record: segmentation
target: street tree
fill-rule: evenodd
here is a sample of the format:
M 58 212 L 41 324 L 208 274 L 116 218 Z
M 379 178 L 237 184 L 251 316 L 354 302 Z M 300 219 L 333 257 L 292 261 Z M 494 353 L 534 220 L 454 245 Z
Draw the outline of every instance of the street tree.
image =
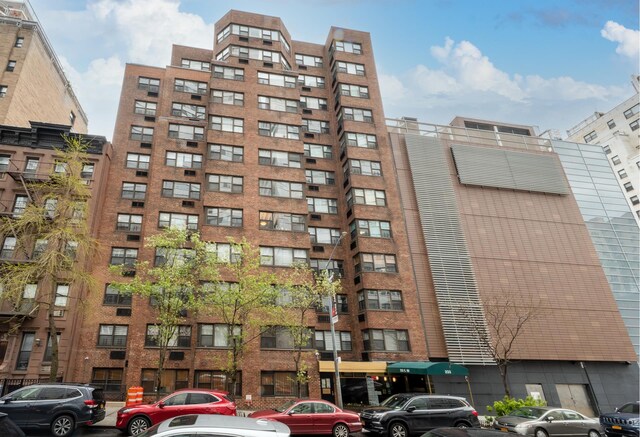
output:
M 91 195 L 89 181 L 82 175 L 86 165 L 90 165 L 87 149 L 89 144 L 81 136 L 64 136 L 64 146 L 56 151 L 54 167 L 45 173 L 20 174 L 29 200 L 23 210 L 0 218 L 0 235 L 14 239 L 15 245 L 13 262 L 1 264 L 0 285 L 3 291 L 3 299 L 12 302 L 17 309 L 24 304 L 24 297 L 35 299 L 35 304 L 47 310 L 49 335 L 48 344 L 51 351 L 50 381 L 56 381 L 59 368 L 59 344 L 56 311 L 67 306 L 71 289 L 83 290 L 93 286 L 93 281 L 85 265 L 97 248 L 98 242 L 92 237 L 88 224 L 88 201 Z M 25 291 L 37 283 L 37 294 L 25 296 Z
M 145 261 L 134 264 L 135 274 L 132 279 L 111 282 L 111 286 L 125 293 L 143 297 L 151 302 L 156 319 L 149 337 L 158 348 L 158 364 L 154 387 L 157 398 L 161 395 L 162 379 L 168 349 L 176 344 L 181 326 L 187 321 L 186 316 L 197 314 L 203 307 L 208 299 L 208 294 L 213 290 L 205 284 L 217 281 L 219 276 L 217 258 L 209 244 L 201 240 L 199 234 L 176 228 L 168 228 L 161 233 L 145 238 L 145 247 L 155 249 L 155 259 L 153 264 Z M 131 266 L 112 266 L 113 271 L 123 276 L 131 276 Z
M 222 279 L 208 284 L 211 289 L 207 296 L 210 314 L 222 320 L 227 327 L 227 356 L 220 365 L 226 377 L 227 390 L 234 395 L 237 391 L 238 375 L 247 346 L 258 339 L 281 320 L 283 308 L 277 304 L 280 290 L 285 282 L 275 274 L 262 266 L 260 250 L 244 239 L 238 242 L 230 239 L 230 252 L 226 255 L 218 257 Z

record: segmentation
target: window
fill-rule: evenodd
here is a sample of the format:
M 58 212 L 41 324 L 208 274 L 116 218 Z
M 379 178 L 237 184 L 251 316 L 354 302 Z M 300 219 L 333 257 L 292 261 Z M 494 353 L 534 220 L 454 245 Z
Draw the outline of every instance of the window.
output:
M 301 155 L 297 153 L 276 151 L 272 150 L 259 149 L 259 164 L 293 168 L 301 168 Z
M 24 171 L 26 177 L 35 177 L 36 174 L 38 169 L 39 163 L 39 158 L 32 157 L 28 157 L 25 164 Z
M 267 85 L 283 87 L 288 88 L 295 88 L 296 84 L 296 77 L 264 72 L 258 72 L 258 83 Z
M 628 182 L 624 184 L 624 187 L 627 192 L 632 191 L 634 188 L 631 182 Z
M 227 391 L 230 390 L 228 386 L 229 382 L 226 375 L 223 371 L 195 370 L 195 380 L 194 387 L 203 389 L 220 390 Z M 242 383 L 241 372 L 239 371 L 236 375 L 236 385 L 234 395 L 237 397 L 242 395 Z
M 128 331 L 128 325 L 103 325 L 101 324 L 99 328 L 98 346 L 113 347 L 126 347 Z
M 156 114 L 157 104 L 153 102 L 149 102 L 136 100 L 135 102 L 134 113 L 143 115 L 148 116 L 155 116 Z
M 278 197 L 301 199 L 303 198 L 303 185 L 302 183 L 273 180 L 259 179 L 259 194 L 263 196 Z
M 209 243 L 208 250 L 215 253 L 219 261 L 229 263 L 236 263 L 240 262 L 241 256 L 241 249 L 228 243 Z
M 45 200 L 44 208 L 45 210 L 45 215 L 46 217 L 51 219 L 55 217 L 56 213 L 57 203 L 57 199 L 53 198 L 49 198 Z
M 283 112 L 297 113 L 298 109 L 298 101 L 294 100 L 264 96 L 258 96 L 258 108 L 261 109 Z
M 354 257 L 355 273 L 366 272 L 398 273 L 395 255 L 386 254 L 382 254 L 360 253 Z
M 367 148 L 377 148 L 377 140 L 375 135 L 371 135 L 362 133 L 358 133 L 346 132 L 342 140 L 342 145 L 345 146 Z
M 181 117 L 193 119 L 204 120 L 206 119 L 206 107 L 202 106 L 179 103 L 174 102 L 172 105 L 171 115 L 177 117 Z
M 4 239 L 2 247 L 0 251 L 0 259 L 9 259 L 13 258 L 17 243 L 17 238 L 10 236 L 8 236 Z
M 191 347 L 191 326 L 183 325 L 176 326 L 176 330 L 168 341 L 167 346 L 170 348 L 187 348 Z M 155 325 L 147 325 L 145 340 L 145 347 L 160 347 L 159 331 L 159 327 Z
M 100 387 L 106 392 L 116 392 L 120 393 L 123 389 L 123 368 L 93 368 L 92 375 L 91 385 Z
M 5 97 L 7 97 L 6 96 L 8 92 L 8 86 L 2 85 L 0 85 L 0 98 Z
M 158 228 L 175 228 L 183 230 L 198 230 L 198 223 L 199 215 L 190 215 L 186 214 L 174 213 L 160 212 L 159 217 Z
M 169 138 L 173 138 L 189 140 L 204 140 L 204 128 L 202 127 L 174 124 L 169 124 Z
M 354 175 L 375 176 L 382 176 L 381 163 L 376 161 L 360 160 L 349 159 L 348 164 L 342 167 L 346 177 L 350 174 Z
M 154 129 L 150 127 L 132 126 L 131 128 L 130 139 L 132 140 L 144 142 L 152 142 L 153 138 Z
M 338 61 L 338 62 L 334 63 L 338 73 L 343 73 L 355 75 L 364 76 L 365 74 L 365 70 L 364 65 L 360 64 L 346 62 L 342 62 Z
M 611 160 L 614 165 L 618 165 L 621 164 L 621 160 L 618 155 L 616 155 L 612 157 Z
M 304 156 L 315 158 L 332 159 L 333 156 L 332 151 L 332 146 L 320 145 L 316 144 L 312 144 L 304 143 Z
M 280 247 L 261 247 L 260 246 L 261 265 L 268 266 L 290 267 L 292 264 L 301 263 L 308 263 L 308 251 L 305 249 L 299 249 Z
M 116 230 L 120 231 L 135 232 L 141 232 L 143 215 L 130 214 L 118 213 L 117 218 Z
M 605 153 L 606 154 L 611 154 L 611 149 L 609 145 L 605 145 L 603 148 L 603 150 Z
M 197 70 L 206 71 L 211 71 L 211 66 L 210 62 L 194 60 L 186 59 L 183 58 L 181 61 L 181 67 L 186 68 Z
M 325 81 L 323 77 L 304 75 L 299 75 L 297 80 L 299 85 L 306 87 L 325 88 Z
M 129 267 L 133 267 L 137 261 L 138 250 L 134 248 L 123 248 L 113 247 L 111 253 L 110 265 L 124 265 Z
M 282 124 L 266 122 L 261 122 L 261 120 L 258 124 L 259 131 L 259 135 L 280 138 L 295 139 L 295 140 L 299 139 L 299 132 L 300 128 L 297 126 Z
M 44 253 L 48 246 L 48 240 L 44 239 L 36 239 L 32 253 L 32 259 L 38 259 Z
M 23 290 L 22 298 L 24 299 L 31 300 L 35 299 L 37 294 L 38 289 L 37 288 L 37 284 L 26 284 Z
M 307 197 L 308 211 L 311 213 L 318 213 L 337 214 L 337 199 L 321 198 Z
M 138 199 L 136 200 L 144 199 L 146 195 L 147 184 L 123 182 L 121 194 L 121 197 L 125 199 Z
M 355 108 L 343 107 L 340 116 L 345 120 L 350 120 L 354 121 L 363 122 L 373 123 L 372 111 L 363 109 Z
M 331 228 L 309 227 L 309 232 L 312 245 L 313 244 L 336 244 L 340 237 L 340 230 L 338 229 Z
M 28 202 L 28 197 L 25 195 L 16 195 L 12 211 L 14 216 L 17 216 L 23 214 L 27 206 Z
M 16 370 L 27 370 L 29 365 L 30 355 L 32 351 L 35 338 L 35 333 L 31 332 L 24 332 L 23 335 L 16 363 Z
M 310 259 L 309 266 L 312 269 L 317 273 L 321 273 L 325 269 L 334 274 L 335 277 L 342 278 L 344 275 L 343 265 L 343 261 L 339 260 L 332 260 L 327 263 L 328 260 L 322 259 Z
M 144 154 L 131 153 L 127 153 L 126 164 L 126 168 L 136 169 L 143 170 L 148 170 L 150 162 L 150 155 Z
M 243 124 L 244 120 L 239 118 L 224 117 L 216 116 L 211 116 L 210 119 L 211 126 L 209 127 L 213 130 L 216 130 L 226 132 L 243 133 Z
M 244 81 L 244 70 L 242 69 L 228 67 L 218 66 L 214 66 L 214 70 L 213 75 L 214 78 L 218 78 L 230 80 Z
M 243 177 L 228 175 L 210 174 L 207 175 L 208 181 L 208 191 L 212 191 L 232 193 L 243 193 Z
M 0 155 L 0 173 L 4 173 L 4 172 L 8 171 L 11 157 L 10 155 Z
M 359 43 L 343 41 L 335 41 L 334 44 L 335 50 L 338 51 L 355 54 L 362 54 L 362 45 Z
M 217 34 L 217 42 L 219 43 L 228 37 L 232 34 L 244 37 L 256 38 L 269 41 L 280 41 L 284 46 L 287 51 L 290 51 L 290 47 L 287 41 L 279 31 L 235 24 L 230 24 Z
M 179 79 L 175 79 L 174 86 L 174 91 L 187 93 L 194 94 L 206 95 L 208 90 L 207 82 L 200 82 L 188 80 Z
M 404 330 L 393 330 L 369 329 L 362 332 L 364 344 L 364 350 L 369 351 L 409 351 L 408 331 Z
M 297 65 L 301 65 L 321 68 L 323 65 L 323 59 L 320 57 L 309 55 L 299 54 L 295 54 L 295 60 Z
M 636 205 L 640 204 L 640 201 L 638 195 L 633 195 L 635 196 L 630 197 L 630 202 L 631 200 L 632 205 Z
M 331 185 L 335 185 L 336 181 L 336 175 L 333 171 L 311 170 L 305 170 L 304 173 L 307 179 L 307 184 Z
M 390 222 L 386 221 L 370 220 L 362 220 L 354 220 L 350 225 L 350 230 L 352 238 L 358 236 L 378 238 L 391 238 L 392 236 L 390 226 Z
M 357 292 L 359 310 L 378 310 L 403 311 L 403 304 L 401 292 L 393 290 L 365 290 Z
M 628 119 L 637 114 L 639 114 L 638 113 L 640 109 L 640 104 L 637 104 L 632 107 L 625 111 L 624 110 L 624 115 L 626 119 Z
M 165 165 L 173 167 L 181 168 L 194 169 L 198 169 L 202 168 L 203 155 L 197 154 L 186 153 L 176 152 L 171 152 L 166 152 Z
M 5 71 L 12 72 L 15 70 L 16 65 L 16 61 L 14 60 L 9 60 Z
M 72 111 L 71 110 L 69 116 L 70 124 L 73 126 L 75 124 L 76 116 L 74 112 Z
M 333 351 L 333 338 L 330 331 L 318 331 L 316 330 L 314 335 L 315 337 L 315 342 L 314 347 L 320 351 Z M 341 351 L 352 351 L 352 346 L 351 333 L 347 331 L 336 331 L 335 336 L 337 341 L 336 346 L 336 350 Z
M 218 103 L 227 105 L 244 106 L 244 94 L 230 91 L 216 90 L 212 90 L 211 93 L 212 100 L 214 103 Z
M 277 326 L 272 326 L 261 334 L 260 345 L 261 343 L 261 349 L 291 349 L 295 348 L 293 335 L 290 330 L 285 327 Z M 310 337 L 308 343 L 301 348 L 305 349 L 312 349 L 311 339 Z
M 68 302 L 69 290 L 69 284 L 56 284 L 56 296 L 54 302 L 54 307 L 66 307 Z
M 369 99 L 369 91 L 368 87 L 364 86 L 357 85 L 343 84 L 339 84 L 340 95 L 360 98 L 364 98 Z
M 597 138 L 597 135 L 595 131 L 592 131 L 583 137 L 585 142 L 587 143 Z
M 347 203 L 351 208 L 354 204 L 358 204 L 376 206 L 386 206 L 386 201 L 385 192 L 381 190 L 365 189 L 353 188 L 347 192 Z
M 313 133 L 326 134 L 330 133 L 329 122 L 318 120 L 302 119 L 302 131 Z
M 619 178 L 622 179 L 629 177 L 625 169 L 622 169 L 618 171 Z
M 24 37 L 17 37 L 14 46 L 17 48 L 22 48 L 24 43 Z
M 259 228 L 265 230 L 274 230 L 298 232 L 304 232 L 306 229 L 306 215 L 281 212 L 270 212 L 260 211 Z
M 616 124 L 614 120 L 612 119 L 608 121 L 607 124 L 610 129 L 612 129 L 616 127 Z
M 194 259 L 195 251 L 191 249 L 178 249 L 158 247 L 155 251 L 154 266 L 159 267 L 170 265 L 171 267 L 175 266 L 177 267 L 182 266 Z
M 163 393 L 171 393 L 177 390 L 189 387 L 189 369 L 164 369 L 161 384 L 158 388 L 158 392 Z M 151 394 L 155 392 L 157 369 L 142 369 L 141 385 L 145 394 Z M 184 396 L 179 394 L 171 398 L 171 403 L 178 402 L 186 402 L 186 393 Z
M 309 396 L 308 387 L 308 383 L 301 384 L 299 394 L 297 390 L 297 381 L 295 372 L 281 371 L 262 371 L 261 376 L 260 395 L 263 397 L 270 397 L 281 396 L 305 398 Z
M 266 62 L 272 62 L 281 64 L 286 71 L 292 69 L 286 59 L 278 52 L 247 47 L 231 45 L 224 49 L 216 55 L 216 60 L 223 61 L 227 59 L 231 56 L 243 59 L 249 59 L 260 60 Z
M 82 179 L 90 179 L 93 177 L 95 166 L 94 164 L 84 164 L 80 175 Z
M 213 226 L 236 227 L 243 227 L 243 209 L 237 209 L 213 207 L 205 207 L 206 217 L 206 224 Z
M 104 305 L 112 305 L 127 306 L 131 306 L 132 299 L 132 295 L 130 293 L 122 292 L 118 289 L 114 287 L 109 284 L 106 284 L 104 297 L 103 302 Z
M 162 188 L 162 196 L 165 197 L 181 198 L 186 199 L 200 199 L 200 193 L 201 189 L 200 184 L 194 183 L 181 182 L 173 181 L 168 181 L 164 180 Z
M 300 106 L 304 109 L 308 109 L 327 110 L 328 106 L 327 100 L 323 98 L 319 98 L 306 96 L 300 96 Z
M 198 328 L 197 347 L 209 347 L 228 348 L 231 340 L 235 337 L 239 337 L 241 334 L 241 326 L 236 326 L 231 329 L 229 324 L 198 324 Z
M 629 125 L 632 131 L 637 131 L 640 126 L 640 121 L 638 120 L 632 121 Z
M 138 80 L 138 88 L 152 92 L 159 92 L 160 80 L 158 79 L 143 77 L 139 77 Z
M 226 145 L 216 144 L 209 144 L 209 159 L 236 162 L 243 162 L 243 147 Z

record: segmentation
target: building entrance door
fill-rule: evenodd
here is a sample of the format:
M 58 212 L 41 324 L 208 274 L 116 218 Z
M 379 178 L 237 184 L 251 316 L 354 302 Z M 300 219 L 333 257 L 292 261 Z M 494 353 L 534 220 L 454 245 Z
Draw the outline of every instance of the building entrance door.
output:
M 560 401 L 562 407 L 575 410 L 589 417 L 594 417 L 595 415 L 590 397 L 586 385 L 578 384 L 556 384 L 556 388 Z

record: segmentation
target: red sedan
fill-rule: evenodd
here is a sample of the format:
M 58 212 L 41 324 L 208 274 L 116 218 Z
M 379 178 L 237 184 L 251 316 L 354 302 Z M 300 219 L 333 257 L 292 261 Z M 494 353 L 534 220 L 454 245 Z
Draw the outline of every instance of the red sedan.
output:
M 249 417 L 256 418 L 266 418 L 279 421 L 289 426 L 292 434 L 331 434 L 335 437 L 347 437 L 350 433 L 362 431 L 362 427 L 358 413 L 346 410 L 342 410 L 330 402 L 319 400 L 298 400 L 288 402 L 273 410 L 263 410 L 252 413 Z
M 184 389 L 177 391 L 154 403 L 125 407 L 121 408 L 117 413 L 117 419 L 116 428 L 122 431 L 126 431 L 129 435 L 137 435 L 153 425 L 173 417 L 188 414 L 205 414 L 236 415 L 236 403 L 228 397 L 228 393 L 223 391 L 199 389 Z

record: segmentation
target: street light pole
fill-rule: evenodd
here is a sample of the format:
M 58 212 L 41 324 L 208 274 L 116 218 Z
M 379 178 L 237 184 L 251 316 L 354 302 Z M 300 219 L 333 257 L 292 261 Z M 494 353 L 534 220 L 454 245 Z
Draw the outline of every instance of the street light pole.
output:
M 334 308 L 334 304 L 333 293 L 329 293 L 329 314 L 331 334 L 333 354 L 335 375 L 335 387 L 334 385 L 335 401 L 336 405 L 341 409 L 343 408 L 342 397 L 339 368 L 340 359 L 338 355 L 335 331 L 335 325 L 333 312 Z M 333 272 L 329 277 L 328 272 L 328 267 L 334 254 L 335 250 L 340 243 L 344 236 L 346 236 L 347 232 L 343 232 L 335 243 L 328 259 L 325 265 L 324 271 L 328 278 L 329 282 L 331 282 L 333 278 Z M 337 309 L 336 311 L 336 317 L 337 315 Z

